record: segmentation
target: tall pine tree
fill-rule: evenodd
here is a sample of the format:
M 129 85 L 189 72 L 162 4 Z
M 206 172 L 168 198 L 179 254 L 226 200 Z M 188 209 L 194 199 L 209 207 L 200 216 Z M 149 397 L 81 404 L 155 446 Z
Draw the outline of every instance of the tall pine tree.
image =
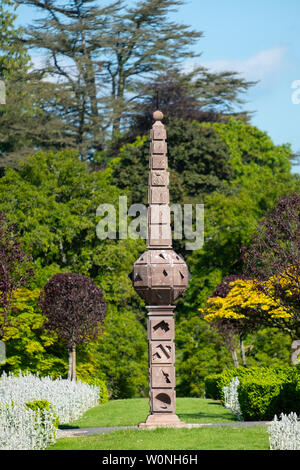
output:
M 95 0 L 69 0 L 62 5 L 58 0 L 19 0 L 20 3 L 32 6 L 38 9 L 42 15 L 37 21 L 26 29 L 25 41 L 28 46 L 41 49 L 46 53 L 48 60 L 43 70 L 65 84 L 64 92 L 60 96 L 61 112 L 68 121 L 69 127 L 76 136 L 76 141 L 82 159 L 87 159 L 91 152 L 103 149 L 107 129 L 117 135 L 122 127 L 122 120 L 128 110 L 133 99 L 132 92 L 136 81 L 162 70 L 166 70 L 171 64 L 179 63 L 187 57 L 194 57 L 190 47 L 203 34 L 191 30 L 188 26 L 175 23 L 168 17 L 173 8 L 183 4 L 178 0 L 145 0 L 132 7 L 126 6 L 122 0 L 111 2 L 107 7 L 99 8 Z M 67 88 L 71 101 L 67 100 L 65 93 Z
M 45 80 L 45 73 L 41 71 L 34 71 L 28 51 L 22 40 L 23 29 L 15 26 L 16 14 L 15 2 L 11 0 L 3 0 L 0 7 L 0 80 L 5 84 L 6 98 L 5 104 L 0 105 L 0 164 L 1 174 L 6 167 L 16 167 L 21 160 L 38 149 L 57 148 L 68 146 L 73 146 L 67 128 L 61 118 L 59 111 L 59 96 L 58 89 L 60 85 Z

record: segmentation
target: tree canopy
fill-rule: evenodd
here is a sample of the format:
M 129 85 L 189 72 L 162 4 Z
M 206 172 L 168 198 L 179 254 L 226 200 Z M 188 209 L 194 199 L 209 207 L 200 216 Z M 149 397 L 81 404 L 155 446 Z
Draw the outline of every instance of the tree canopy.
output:
M 68 378 L 71 380 L 76 380 L 76 345 L 93 340 L 99 335 L 100 327 L 103 322 L 106 311 L 106 306 L 102 290 L 94 284 L 92 280 L 80 274 L 72 273 L 57 273 L 48 281 L 43 290 L 40 299 L 40 303 L 42 311 L 46 318 L 45 327 L 56 332 L 61 340 L 65 342 L 68 348 L 70 357 Z
M 33 275 L 33 271 L 30 265 L 30 258 L 22 249 L 20 237 L 16 225 L 10 223 L 3 212 L 0 212 L 0 297 L 0 337 L 2 337 L 4 333 L 4 329 L 6 325 L 8 313 L 14 291 L 29 282 L 30 279 Z
M 165 72 L 160 73 L 153 79 L 138 84 L 138 95 L 134 106 L 130 112 L 129 133 L 130 139 L 134 136 L 147 134 L 151 127 L 153 110 L 158 108 L 164 113 L 164 123 L 168 126 L 177 119 L 181 121 L 216 122 L 226 122 L 231 117 L 246 121 L 250 119 L 250 113 L 240 109 L 244 101 L 242 97 L 254 82 L 248 82 L 234 72 L 213 73 L 204 67 L 197 66 L 186 73 L 175 67 L 170 68 Z
M 300 300 L 300 290 L 299 286 L 300 278 L 300 198 L 299 194 L 294 193 L 289 196 L 281 197 L 274 207 L 272 207 L 261 221 L 252 235 L 248 245 L 242 249 L 245 272 L 256 280 L 256 288 L 263 296 L 267 296 L 287 318 L 291 319 L 289 329 L 296 340 L 299 338 Z
M 4 167 L 17 167 L 19 162 L 39 148 L 47 149 L 52 148 L 56 149 L 75 146 L 70 138 L 70 132 L 66 127 L 61 116 L 61 107 L 58 93 L 60 84 L 46 81 L 44 71 L 34 69 L 28 49 L 22 40 L 24 29 L 15 26 L 17 16 L 16 3 L 10 0 L 5 0 L 1 3 L 0 10 L 1 36 L 0 41 L 0 80 L 4 81 L 6 93 L 6 103 L 0 106 L 0 170 L 2 175 Z
M 205 195 L 216 190 L 220 191 L 225 188 L 226 184 L 232 177 L 232 169 L 229 161 L 230 157 L 227 147 L 212 128 L 204 127 L 195 121 L 193 122 L 178 120 L 173 120 L 168 128 L 168 160 L 170 171 L 170 198 L 173 203 L 182 203 L 197 197 L 199 203 L 203 202 Z M 112 182 L 121 189 L 129 189 L 132 202 L 147 202 L 148 167 L 149 139 L 145 138 L 139 138 L 132 144 L 125 145 L 116 159 L 111 161 L 110 167 L 112 171 Z

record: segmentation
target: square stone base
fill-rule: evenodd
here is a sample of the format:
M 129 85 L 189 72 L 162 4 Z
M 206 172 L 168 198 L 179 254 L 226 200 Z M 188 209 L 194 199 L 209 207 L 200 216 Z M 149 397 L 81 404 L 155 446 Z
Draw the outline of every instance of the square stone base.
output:
M 171 414 L 164 413 L 160 413 L 162 414 L 149 414 L 145 422 L 146 423 L 139 423 L 138 426 L 141 429 L 153 429 L 157 427 L 184 427 L 185 423 L 181 421 L 180 420 L 176 414 L 170 413 Z

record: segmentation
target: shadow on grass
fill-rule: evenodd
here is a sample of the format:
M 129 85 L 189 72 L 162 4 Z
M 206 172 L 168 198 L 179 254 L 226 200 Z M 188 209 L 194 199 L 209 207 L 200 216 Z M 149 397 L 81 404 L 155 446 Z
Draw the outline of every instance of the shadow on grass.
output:
M 191 413 L 181 412 L 183 413 L 177 412 L 178 417 L 183 421 L 196 421 L 204 423 L 211 422 L 233 422 L 238 421 L 236 417 L 233 414 L 229 413 L 227 409 L 223 408 L 219 402 L 218 412 L 216 413 L 207 411 L 207 412 L 203 411 Z M 206 406 L 212 405 L 216 408 L 216 402 L 208 402 Z M 220 412 L 220 410 L 224 410 L 224 412 Z
M 179 419 L 185 422 L 191 421 L 191 420 L 199 422 L 207 422 L 205 423 L 212 422 L 226 422 L 237 421 L 237 420 L 233 415 L 232 417 L 227 414 L 221 415 L 223 414 L 218 414 L 218 418 L 216 421 L 216 417 L 207 413 L 177 413 Z
M 61 430 L 74 429 L 80 429 L 80 427 L 79 426 L 75 426 L 68 424 L 59 424 L 58 428 Z

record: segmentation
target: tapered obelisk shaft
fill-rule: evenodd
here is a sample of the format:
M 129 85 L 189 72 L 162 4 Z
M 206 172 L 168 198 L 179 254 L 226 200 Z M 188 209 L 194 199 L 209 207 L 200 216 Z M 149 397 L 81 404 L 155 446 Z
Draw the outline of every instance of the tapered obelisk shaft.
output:
M 166 131 L 164 126 L 161 121 L 163 114 L 159 111 L 155 111 L 154 116 L 155 122 L 151 130 L 151 137 L 149 165 L 150 169 L 149 173 L 148 208 L 148 231 L 147 246 L 150 249 L 165 248 L 171 248 L 172 244 L 170 222 L 169 191 L 169 178 L 167 152 Z

